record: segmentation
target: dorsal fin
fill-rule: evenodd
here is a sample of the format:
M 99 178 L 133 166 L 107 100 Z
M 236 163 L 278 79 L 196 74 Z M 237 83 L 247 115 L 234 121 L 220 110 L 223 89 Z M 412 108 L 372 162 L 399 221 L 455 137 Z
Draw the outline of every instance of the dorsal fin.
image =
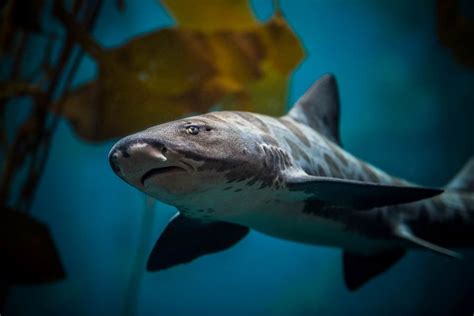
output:
M 340 145 L 339 128 L 339 97 L 337 85 L 335 77 L 330 74 L 326 74 L 314 83 L 307 91 L 296 103 L 287 115 L 296 121 L 309 126 L 319 132 L 332 141 Z
M 474 191 L 474 157 L 471 157 L 470 159 L 464 166 L 456 175 L 447 186 L 448 189 L 464 191 Z

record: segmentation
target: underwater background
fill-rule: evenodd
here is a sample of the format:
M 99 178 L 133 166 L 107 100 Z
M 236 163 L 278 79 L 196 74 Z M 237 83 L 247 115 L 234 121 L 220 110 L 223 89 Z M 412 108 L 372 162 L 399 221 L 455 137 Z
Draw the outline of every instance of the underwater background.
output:
M 464 250 L 464 260 L 454 260 L 424 251 L 413 251 L 390 269 L 355 292 L 350 292 L 344 287 L 340 249 L 309 246 L 276 239 L 254 232 L 228 251 L 203 257 L 191 263 L 156 273 L 144 272 L 140 280 L 131 280 L 141 239 L 142 220 L 149 204 L 142 193 L 120 180 L 109 167 L 107 155 L 114 141 L 92 145 L 79 139 L 66 121 L 62 121 L 53 139 L 50 155 L 31 212 L 37 218 L 48 224 L 58 248 L 68 277 L 55 283 L 32 286 L 16 286 L 10 289 L 4 314 L 11 315 L 324 315 L 472 315 L 474 311 L 474 250 Z M 288 109 L 322 73 L 332 72 L 338 80 L 341 104 L 341 137 L 346 150 L 390 173 L 424 185 L 443 186 L 474 153 L 474 71 L 456 61 L 451 51 L 440 45 L 436 30 L 436 3 L 432 1 L 300 1 L 280 1 L 284 16 L 305 47 L 306 56 L 291 77 Z M 153 29 L 173 25 L 173 20 L 158 2 L 144 1 L 126 1 L 126 11 L 118 12 L 113 1 L 105 1 L 93 36 L 106 47 L 116 46 L 133 37 Z M 157 202 L 147 224 L 153 229 L 140 255 L 147 257 L 154 243 L 175 211 L 173 207 Z M 76 85 L 95 76 L 95 63 L 87 56 L 80 66 L 75 81 Z M 272 1 L 250 1 L 258 19 L 265 20 L 273 14 Z M 12 107 L 8 112 L 13 121 L 20 111 Z M 472 5 L 465 1 L 465 11 L 473 16 Z

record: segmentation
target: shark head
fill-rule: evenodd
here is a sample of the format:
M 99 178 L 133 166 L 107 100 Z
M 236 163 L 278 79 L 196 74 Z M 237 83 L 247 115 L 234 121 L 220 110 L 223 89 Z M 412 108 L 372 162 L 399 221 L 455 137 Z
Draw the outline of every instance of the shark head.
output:
M 211 114 L 196 116 L 155 126 L 122 139 L 115 144 L 109 154 L 109 160 L 112 168 L 117 175 L 130 184 L 149 195 L 165 202 L 171 202 L 181 198 L 186 195 L 203 192 L 217 186 L 250 178 L 258 174 L 268 174 L 262 161 L 261 157 L 263 153 L 258 140 L 252 133 L 245 133 L 244 126 L 232 124 L 226 116 L 226 112 L 217 112 Z

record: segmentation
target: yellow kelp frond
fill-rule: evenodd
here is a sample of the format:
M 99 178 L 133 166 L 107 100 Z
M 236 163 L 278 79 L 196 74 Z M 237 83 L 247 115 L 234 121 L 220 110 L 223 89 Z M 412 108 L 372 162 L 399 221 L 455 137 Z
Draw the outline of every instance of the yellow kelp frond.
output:
M 256 21 L 247 1 L 206 1 L 199 2 L 200 9 L 187 5 L 182 1 L 165 1 L 167 6 L 178 20 L 178 27 L 159 30 L 143 36 L 137 37 L 118 48 L 102 49 L 80 30 L 73 30 L 86 50 L 97 59 L 99 72 L 97 78 L 73 91 L 63 100 L 63 115 L 72 122 L 77 133 L 87 140 L 98 141 L 129 134 L 147 127 L 185 116 L 217 109 L 224 110 L 244 110 L 280 116 L 285 110 L 289 77 L 304 55 L 301 45 L 281 15 L 277 13 L 268 23 L 260 23 Z
M 209 32 L 223 30 L 227 29 L 231 31 L 237 31 L 248 30 L 257 27 L 259 24 L 252 12 L 249 1 L 245 0 L 202 0 L 193 2 L 188 0 L 161 0 L 160 2 L 168 9 L 180 28 L 198 31 Z

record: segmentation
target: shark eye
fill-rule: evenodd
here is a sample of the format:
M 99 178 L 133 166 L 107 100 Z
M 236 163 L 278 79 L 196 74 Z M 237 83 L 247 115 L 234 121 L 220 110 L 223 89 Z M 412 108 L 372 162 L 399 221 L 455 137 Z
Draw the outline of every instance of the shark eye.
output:
M 199 127 L 194 125 L 193 125 L 186 127 L 186 132 L 191 135 L 197 135 L 199 132 Z

